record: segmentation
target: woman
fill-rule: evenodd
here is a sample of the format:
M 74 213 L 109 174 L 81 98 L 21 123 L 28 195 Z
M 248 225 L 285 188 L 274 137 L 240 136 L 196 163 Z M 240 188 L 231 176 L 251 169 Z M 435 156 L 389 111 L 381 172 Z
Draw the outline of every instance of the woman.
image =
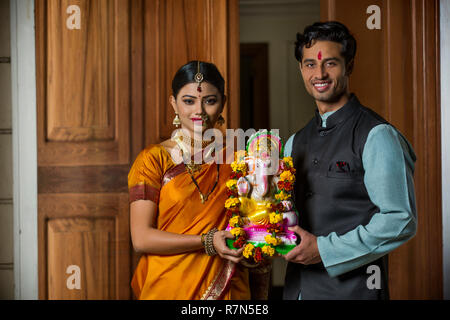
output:
M 128 183 L 130 194 L 130 221 L 132 242 L 136 251 L 143 253 L 132 280 L 132 287 L 138 299 L 250 299 L 248 270 L 239 263 L 242 258 L 242 250 L 230 250 L 225 243 L 225 238 L 235 238 L 230 232 L 225 231 L 227 220 L 224 205 L 227 198 L 226 189 L 226 182 L 231 172 L 230 164 L 219 164 L 214 161 L 200 164 L 192 163 L 192 155 L 201 144 L 203 154 L 216 157 L 225 154 L 223 149 L 218 151 L 218 156 L 213 152 L 216 141 L 210 140 L 202 141 L 202 135 L 205 130 L 213 128 L 216 122 L 223 123 L 222 113 L 226 99 L 224 92 L 224 80 L 215 66 L 209 63 L 193 61 L 179 68 L 172 82 L 173 95 L 169 98 L 176 115 L 174 124 L 184 130 L 171 139 L 158 144 L 150 145 L 139 154 L 128 175 Z

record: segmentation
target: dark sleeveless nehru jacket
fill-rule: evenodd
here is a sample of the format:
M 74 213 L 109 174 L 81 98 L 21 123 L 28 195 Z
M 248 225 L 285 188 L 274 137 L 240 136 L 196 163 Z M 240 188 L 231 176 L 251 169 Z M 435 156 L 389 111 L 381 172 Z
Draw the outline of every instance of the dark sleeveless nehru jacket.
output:
M 364 184 L 364 169 L 362 161 L 362 155 L 368 134 L 373 127 L 387 122 L 373 111 L 361 105 L 356 96 L 352 95 L 347 103 L 327 119 L 326 127 L 322 127 L 322 120 L 317 110 L 315 117 L 301 130 L 294 137 L 292 151 L 294 165 L 297 170 L 294 197 L 296 207 L 299 213 L 299 226 L 317 236 L 326 236 L 334 231 L 340 236 L 360 225 L 366 225 L 379 209 L 370 199 Z M 300 292 L 302 299 L 388 299 L 387 266 L 387 255 L 371 263 L 336 277 L 330 277 L 322 263 L 308 266 L 289 262 L 287 267 L 284 292 L 284 299 L 297 299 Z M 381 289 L 370 289 L 366 286 L 369 275 L 366 268 L 370 265 L 378 265 L 381 271 Z

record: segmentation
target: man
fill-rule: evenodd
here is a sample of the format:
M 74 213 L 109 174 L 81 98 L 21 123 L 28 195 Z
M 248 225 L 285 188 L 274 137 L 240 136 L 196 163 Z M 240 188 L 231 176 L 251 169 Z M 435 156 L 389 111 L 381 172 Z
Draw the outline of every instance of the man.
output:
M 299 216 L 299 225 L 292 228 L 302 241 L 284 257 L 289 262 L 286 273 L 284 299 L 389 299 L 387 264 L 387 254 L 414 236 L 416 232 L 416 214 L 413 178 L 415 155 L 413 149 L 404 137 L 384 119 L 366 107 L 362 106 L 354 94 L 350 94 L 348 85 L 356 51 L 356 41 L 345 26 L 337 22 L 325 22 L 306 27 L 303 34 L 297 34 L 295 53 L 307 92 L 314 97 L 317 106 L 316 115 L 306 126 L 291 137 L 286 143 L 285 156 L 292 156 L 297 171 L 294 197 Z

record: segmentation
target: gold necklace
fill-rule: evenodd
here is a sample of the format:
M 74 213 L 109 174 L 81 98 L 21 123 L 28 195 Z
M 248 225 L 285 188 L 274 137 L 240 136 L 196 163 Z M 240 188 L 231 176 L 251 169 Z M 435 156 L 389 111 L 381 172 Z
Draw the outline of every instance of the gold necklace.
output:
M 182 148 L 180 148 L 183 161 L 185 167 L 189 173 L 189 174 L 193 174 L 201 169 L 201 164 L 196 164 L 192 158 L 191 158 L 189 162 L 185 158 L 184 152 Z
M 183 149 L 179 143 L 179 146 L 182 153 L 182 155 L 183 161 L 185 165 L 190 174 L 193 174 L 201 169 L 201 164 L 196 164 L 192 158 L 190 160 L 187 164 L 187 162 L 184 155 L 184 147 Z M 180 136 L 180 143 L 185 146 L 188 143 L 183 141 L 183 137 L 187 138 L 191 143 L 191 147 L 195 148 L 194 147 L 194 140 L 190 138 L 189 136 L 188 138 L 185 136 Z M 212 140 L 206 141 L 207 140 L 202 141 L 202 150 L 204 149 L 214 141 L 214 137 Z M 200 142 L 199 140 L 195 140 L 199 143 Z
M 200 171 L 201 167 L 201 165 L 199 164 L 195 164 L 193 160 L 191 160 L 190 163 L 186 164 L 185 162 L 185 166 L 187 170 L 191 175 L 198 171 Z
M 206 194 L 204 194 L 202 193 L 198 184 L 196 180 L 193 175 L 189 172 L 191 179 L 196 187 L 200 195 L 200 198 L 203 205 L 208 199 L 208 198 L 212 192 L 213 192 L 217 185 L 219 178 L 219 171 L 220 165 L 218 164 L 216 164 L 217 168 L 217 173 L 214 185 L 213 186 L 210 191 Z
M 192 139 L 191 137 L 182 135 L 180 138 L 181 141 L 184 142 L 189 145 L 190 144 L 193 149 L 196 145 L 200 145 L 201 144 L 203 150 L 205 148 L 214 141 L 214 137 L 212 140 L 200 140 Z
M 191 176 L 192 179 L 194 173 L 201 170 L 201 164 L 196 164 L 191 156 L 188 163 L 187 158 L 186 160 L 185 153 L 190 155 L 190 151 L 188 149 L 187 143 L 183 141 L 183 137 L 188 138 L 178 132 L 171 140 L 175 141 L 179 148 L 180 149 L 183 162 L 187 171 Z M 202 146 L 205 145 L 204 149 L 215 140 L 213 136 L 213 139 L 208 141 L 202 141 Z M 205 200 L 205 196 L 201 193 L 199 188 L 197 187 L 201 195 L 203 204 Z M 190 136 L 187 140 L 191 142 L 191 146 L 193 145 Z M 211 148 L 207 154 L 209 154 L 215 148 Z M 193 182 L 196 184 L 196 181 Z
M 184 136 L 178 135 L 172 139 L 176 142 L 180 149 L 183 160 L 186 170 L 190 176 L 192 181 L 197 189 L 199 193 L 202 204 L 204 204 L 208 199 L 210 195 L 215 189 L 217 185 L 219 178 L 219 170 L 220 166 L 217 163 L 217 173 L 215 182 L 212 188 L 207 194 L 203 194 L 196 180 L 193 175 L 193 173 L 201 169 L 201 165 L 195 164 L 191 157 L 189 164 L 186 160 L 184 154 L 185 152 L 185 147 L 188 147 L 183 143 L 182 138 Z M 213 141 L 207 141 L 208 145 Z M 212 147 L 210 151 L 214 149 Z
M 211 189 L 207 194 L 203 194 L 196 180 L 193 175 L 195 172 L 200 170 L 201 169 L 201 165 L 199 164 L 195 164 L 191 159 L 191 162 L 187 164 L 184 160 L 183 162 L 185 166 L 186 170 L 190 176 L 192 181 L 197 189 L 200 195 L 200 198 L 203 205 L 206 201 L 207 201 L 209 196 L 213 192 L 217 185 L 219 178 L 219 168 L 220 168 L 219 164 L 216 164 L 217 168 L 217 173 L 214 185 Z M 181 150 L 182 155 L 183 157 L 183 150 Z

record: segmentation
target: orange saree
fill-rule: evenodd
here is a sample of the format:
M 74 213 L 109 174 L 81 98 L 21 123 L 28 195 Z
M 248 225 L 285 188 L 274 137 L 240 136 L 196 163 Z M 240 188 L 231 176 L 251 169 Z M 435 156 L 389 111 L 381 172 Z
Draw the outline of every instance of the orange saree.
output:
M 225 214 L 224 203 L 227 198 L 226 189 L 226 182 L 231 172 L 230 164 L 220 164 L 219 180 L 215 190 L 211 194 L 206 202 L 202 205 L 199 193 L 186 170 L 183 163 L 176 165 L 167 151 L 161 145 L 150 145 L 137 156 L 128 176 L 128 183 L 130 198 L 130 202 L 142 199 L 154 201 L 158 205 L 157 220 L 157 229 L 165 231 L 182 234 L 200 235 L 216 227 L 220 230 L 224 230 L 228 222 Z M 217 255 L 210 257 L 202 250 L 182 254 L 166 255 L 143 254 L 136 268 L 131 284 L 137 299 L 176 300 L 219 299 L 250 299 L 250 293 L 248 275 L 248 270 L 240 265 L 221 258 Z M 206 194 L 215 182 L 217 169 L 215 162 L 201 165 L 201 170 L 194 175 L 202 192 Z

